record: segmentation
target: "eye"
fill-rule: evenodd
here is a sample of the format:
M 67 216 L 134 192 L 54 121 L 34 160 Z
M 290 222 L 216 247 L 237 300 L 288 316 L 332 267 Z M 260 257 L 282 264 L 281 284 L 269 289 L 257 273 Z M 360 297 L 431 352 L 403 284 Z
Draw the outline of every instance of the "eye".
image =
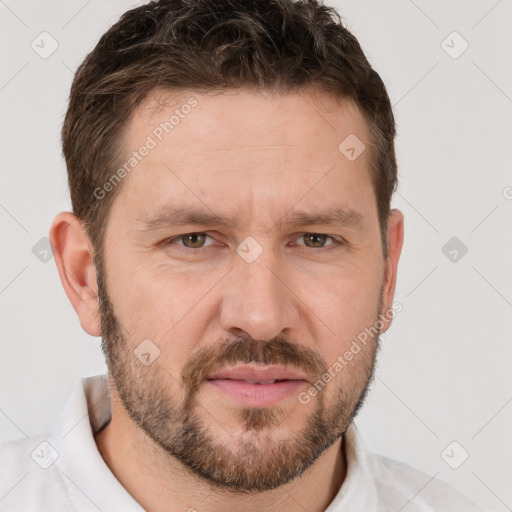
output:
M 197 232 L 189 233 L 173 237 L 164 241 L 165 245 L 169 245 L 173 244 L 178 241 L 182 241 L 182 244 L 175 244 L 177 245 L 181 245 L 186 248 L 191 249 L 200 249 L 207 246 L 205 243 L 206 238 L 211 238 L 205 233 Z
M 304 245 L 310 248 L 321 248 L 343 243 L 337 240 L 333 237 L 326 234 L 316 233 L 304 233 L 298 239 L 303 239 L 306 243 L 297 245 Z M 326 244 L 328 239 L 332 239 L 332 243 Z
M 207 247 L 210 245 L 214 245 L 213 242 L 208 244 L 205 243 L 208 238 L 213 240 L 209 235 L 203 232 L 194 232 L 173 237 L 164 241 L 164 245 L 177 245 L 182 247 L 185 249 L 192 249 L 199 250 Z M 309 248 L 314 248 L 318 249 L 338 245 L 342 245 L 344 241 L 337 240 L 332 236 L 320 233 L 304 233 L 299 236 L 298 240 L 303 239 L 305 243 L 298 243 L 298 245 L 303 245 Z M 332 243 L 327 243 L 329 239 Z

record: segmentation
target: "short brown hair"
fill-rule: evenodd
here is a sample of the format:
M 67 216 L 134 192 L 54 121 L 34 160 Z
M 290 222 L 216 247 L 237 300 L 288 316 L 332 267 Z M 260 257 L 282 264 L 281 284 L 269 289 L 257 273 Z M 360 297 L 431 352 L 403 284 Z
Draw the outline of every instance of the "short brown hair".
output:
M 386 237 L 391 198 L 397 186 L 397 169 L 394 146 L 396 130 L 391 104 L 383 82 L 366 58 L 357 40 L 343 25 L 337 11 L 314 0 L 159 0 L 127 11 L 102 37 L 77 70 L 73 83 L 62 132 L 63 153 L 66 161 L 73 211 L 87 231 L 96 252 L 101 253 L 109 209 L 119 190 L 120 185 L 99 201 L 93 192 L 114 174 L 121 159 L 121 137 L 131 114 L 149 92 L 157 88 L 178 88 L 202 91 L 246 87 L 295 93 L 309 87 L 316 87 L 341 99 L 350 98 L 360 108 L 369 128 L 371 177 L 376 197 L 384 258 L 387 258 Z

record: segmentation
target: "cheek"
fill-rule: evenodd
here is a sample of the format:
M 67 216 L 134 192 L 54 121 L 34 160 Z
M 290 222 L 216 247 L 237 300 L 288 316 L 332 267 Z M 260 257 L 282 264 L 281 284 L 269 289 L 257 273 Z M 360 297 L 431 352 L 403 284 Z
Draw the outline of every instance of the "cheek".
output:
M 316 334 L 317 343 L 316 350 L 321 353 L 327 364 L 328 371 L 325 377 L 328 381 L 326 393 L 330 403 L 337 402 L 340 398 L 353 405 L 359 398 L 365 386 L 372 369 L 376 350 L 377 350 L 376 323 L 378 319 L 378 310 L 380 287 L 370 281 L 341 279 L 338 281 L 334 280 L 327 289 L 317 291 L 318 300 L 323 306 L 323 310 L 317 309 L 316 314 L 329 328 L 323 327 L 317 319 L 315 324 L 319 326 L 323 335 Z
M 339 343 L 356 336 L 361 330 L 375 322 L 382 284 L 376 273 L 367 269 L 371 267 L 348 267 L 344 268 L 340 267 L 322 277 L 318 275 L 314 278 L 302 279 L 298 294 L 304 301 L 307 310 L 317 318 L 316 324 L 324 322 L 326 332 Z
M 313 281 L 307 280 L 298 295 L 306 298 L 303 311 L 306 316 L 304 323 L 313 326 L 313 336 L 316 344 L 315 348 L 325 360 L 331 376 L 328 395 L 334 396 L 342 390 L 346 398 L 359 396 L 366 382 L 366 376 L 371 369 L 376 348 L 376 338 L 371 335 L 376 333 L 373 328 L 378 318 L 378 308 L 381 284 L 375 273 L 362 269 L 342 272 L 341 268 L 339 272 L 331 272 L 329 278 L 325 280 L 317 279 Z
M 157 266 L 144 268 L 139 264 L 130 275 L 129 279 L 121 279 L 121 272 L 113 272 L 109 292 L 110 298 L 115 307 L 115 315 L 129 333 L 130 345 L 136 346 L 144 340 L 149 339 L 157 345 L 160 350 L 160 363 L 172 373 L 178 375 L 187 357 L 201 338 L 206 318 L 201 300 L 212 286 L 211 282 L 214 276 L 197 279 L 181 273 L 165 272 Z M 116 287 L 116 278 L 120 282 Z

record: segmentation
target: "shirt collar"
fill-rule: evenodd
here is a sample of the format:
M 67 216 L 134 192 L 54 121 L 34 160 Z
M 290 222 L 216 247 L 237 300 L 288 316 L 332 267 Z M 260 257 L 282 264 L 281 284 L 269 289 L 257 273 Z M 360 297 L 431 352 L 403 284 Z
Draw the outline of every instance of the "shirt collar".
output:
M 344 433 L 344 446 L 347 465 L 347 469 L 345 478 L 337 494 L 325 511 L 326 512 L 338 512 L 349 510 L 352 512 L 366 511 L 379 512 L 384 512 L 385 508 L 379 497 L 379 494 L 373 471 L 371 455 L 366 449 L 356 425 L 352 422 Z
M 80 510 L 91 506 L 91 501 L 99 510 L 123 510 L 123 512 L 140 512 L 144 509 L 139 505 L 115 477 L 101 456 L 93 436 L 110 421 L 111 415 L 108 377 L 105 373 L 80 379 L 76 382 L 64 409 L 51 430 L 51 444 L 55 446 L 59 455 L 57 462 L 60 470 L 64 476 L 63 480 L 73 500 L 76 509 Z

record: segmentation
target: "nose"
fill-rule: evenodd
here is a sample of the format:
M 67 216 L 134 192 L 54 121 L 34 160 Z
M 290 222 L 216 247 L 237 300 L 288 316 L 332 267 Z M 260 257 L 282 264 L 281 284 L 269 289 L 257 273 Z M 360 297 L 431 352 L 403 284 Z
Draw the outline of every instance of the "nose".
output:
M 290 277 L 276 259 L 271 250 L 267 248 L 255 261 L 248 263 L 239 257 L 235 256 L 234 266 L 228 276 L 228 280 L 224 283 L 220 319 L 221 325 L 224 330 L 235 336 L 239 336 L 242 330 L 256 340 L 270 340 L 284 331 L 296 329 L 300 320 L 299 307 L 299 300 L 293 289 L 293 283 Z

